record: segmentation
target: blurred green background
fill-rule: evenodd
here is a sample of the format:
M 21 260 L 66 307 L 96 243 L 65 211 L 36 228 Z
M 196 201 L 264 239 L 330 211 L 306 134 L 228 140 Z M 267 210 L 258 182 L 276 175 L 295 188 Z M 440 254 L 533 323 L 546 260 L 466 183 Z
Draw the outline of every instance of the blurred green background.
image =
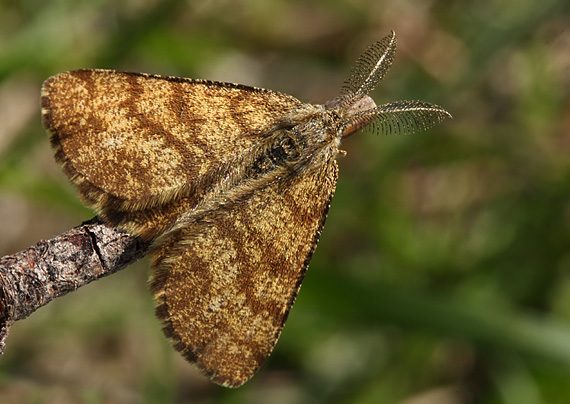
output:
M 422 1 L 418 0 L 275 1 L 245 0 L 179 1 L 31 0 L 0 2 L 0 255 L 12 253 L 62 232 L 94 216 L 80 204 L 53 158 L 48 139 L 40 123 L 39 92 L 42 81 L 55 73 L 78 68 L 107 68 L 237 82 L 287 92 L 306 102 L 321 103 L 336 96 L 354 60 L 371 43 L 395 30 L 399 40 L 394 66 L 372 96 L 379 103 L 402 99 L 417 99 L 443 105 L 455 117 L 428 132 L 405 136 L 355 135 L 342 144 L 349 154 L 340 160 L 340 179 L 325 230 L 296 304 L 273 355 L 258 374 L 242 388 L 233 391 L 212 385 L 172 350 L 162 334 L 147 287 L 148 261 L 142 262 L 47 305 L 12 328 L 0 366 L 0 403 L 394 403 L 419 404 L 500 403 L 511 404 L 566 403 L 570 402 L 570 3 L 565 0 Z

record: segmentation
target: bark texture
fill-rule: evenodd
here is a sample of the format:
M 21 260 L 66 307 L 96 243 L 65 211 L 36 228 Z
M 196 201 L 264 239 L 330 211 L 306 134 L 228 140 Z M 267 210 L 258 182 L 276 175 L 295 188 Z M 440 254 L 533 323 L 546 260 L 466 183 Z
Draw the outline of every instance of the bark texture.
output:
M 148 251 L 150 244 L 132 236 L 127 233 L 105 225 L 96 218 L 49 240 L 42 240 L 35 245 L 23 251 L 0 258 L 0 356 L 4 351 L 6 338 L 13 323 L 28 316 L 40 307 L 54 299 L 102 277 L 115 273 L 143 257 Z

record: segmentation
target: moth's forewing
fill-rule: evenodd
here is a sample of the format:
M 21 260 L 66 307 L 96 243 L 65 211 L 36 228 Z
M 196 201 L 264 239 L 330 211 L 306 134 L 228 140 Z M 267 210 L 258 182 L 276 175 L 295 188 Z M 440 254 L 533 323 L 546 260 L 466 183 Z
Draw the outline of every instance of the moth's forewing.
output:
M 158 315 L 163 321 L 165 334 L 172 339 L 175 348 L 217 383 L 231 387 L 237 387 L 249 379 L 265 361 L 276 343 L 297 293 L 320 234 L 336 184 L 337 166 L 333 156 L 329 160 L 286 180 L 275 180 L 222 214 L 217 213 L 183 229 L 171 238 L 156 254 L 153 265 L 156 269 L 152 283 Z
M 125 224 L 112 219 L 124 212 L 144 211 L 166 204 L 177 198 L 192 194 L 195 200 L 220 177 L 224 176 L 235 156 L 253 149 L 261 136 L 272 129 L 270 124 L 276 124 L 276 117 L 285 116 L 291 111 L 302 106 L 301 102 L 286 94 L 241 85 L 103 70 L 78 70 L 51 77 L 43 84 L 41 101 L 44 126 L 49 130 L 56 158 L 62 165 L 66 174 L 77 187 L 84 201 L 115 224 Z M 126 228 L 137 233 L 137 227 L 127 224 Z M 144 222 L 144 217 L 131 219 Z

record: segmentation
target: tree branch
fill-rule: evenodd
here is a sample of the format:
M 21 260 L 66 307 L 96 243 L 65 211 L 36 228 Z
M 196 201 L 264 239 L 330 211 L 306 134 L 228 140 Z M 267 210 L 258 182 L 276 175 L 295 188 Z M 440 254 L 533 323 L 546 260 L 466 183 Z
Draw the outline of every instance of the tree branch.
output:
M 49 240 L 43 240 L 26 250 L 0 258 L 0 356 L 4 351 L 6 338 L 13 323 L 28 316 L 40 307 L 54 299 L 102 277 L 115 273 L 143 257 L 148 251 L 150 244 L 131 236 L 127 233 L 105 225 L 97 217 L 85 223 Z

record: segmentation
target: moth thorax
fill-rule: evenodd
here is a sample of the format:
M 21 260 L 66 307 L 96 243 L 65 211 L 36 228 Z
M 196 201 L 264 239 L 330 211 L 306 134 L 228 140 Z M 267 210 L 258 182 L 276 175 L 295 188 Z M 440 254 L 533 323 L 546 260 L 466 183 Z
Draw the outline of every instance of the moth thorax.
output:
M 251 168 L 252 170 L 252 175 L 255 177 L 265 174 L 281 166 L 284 166 L 297 160 L 300 156 L 300 146 L 287 130 L 282 130 L 277 132 L 274 141 L 269 144 L 266 148 L 262 149 L 260 154 L 254 160 Z

